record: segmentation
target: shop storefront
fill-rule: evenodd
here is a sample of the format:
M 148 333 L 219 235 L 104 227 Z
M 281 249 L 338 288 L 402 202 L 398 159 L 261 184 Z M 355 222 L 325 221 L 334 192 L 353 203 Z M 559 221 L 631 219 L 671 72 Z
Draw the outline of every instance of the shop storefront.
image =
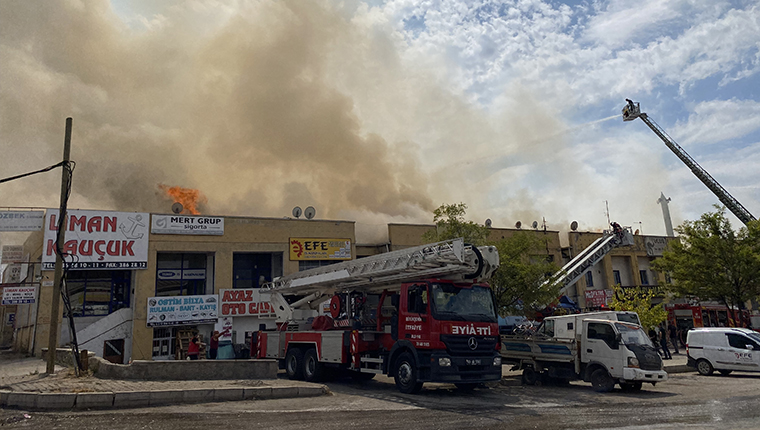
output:
M 77 331 L 80 348 L 92 351 L 101 356 L 121 357 L 128 356 L 131 343 L 131 324 L 124 324 L 123 320 L 131 320 L 132 291 L 136 272 L 145 270 L 147 266 L 149 233 L 148 228 L 149 213 L 103 211 L 69 210 L 65 221 L 64 266 L 66 273 L 65 291 L 68 296 L 69 307 L 64 309 L 63 318 L 73 317 Z M 58 230 L 63 226 L 58 210 L 48 209 L 45 218 L 41 260 L 43 285 L 51 288 L 56 257 L 55 253 Z M 60 324 L 59 342 L 64 345 L 70 341 L 70 333 L 66 324 Z M 120 322 L 115 330 L 113 321 Z
M 267 299 L 259 295 L 261 285 L 276 278 L 303 269 L 305 260 L 311 266 L 351 259 L 354 252 L 354 222 L 336 221 L 171 215 L 152 214 L 147 270 L 138 274 L 135 278 L 133 359 L 173 360 L 185 358 L 188 339 L 196 332 L 206 345 L 214 330 L 224 332 L 220 339 L 219 358 L 245 358 L 249 352 L 251 337 L 263 326 L 274 329 L 276 316 Z

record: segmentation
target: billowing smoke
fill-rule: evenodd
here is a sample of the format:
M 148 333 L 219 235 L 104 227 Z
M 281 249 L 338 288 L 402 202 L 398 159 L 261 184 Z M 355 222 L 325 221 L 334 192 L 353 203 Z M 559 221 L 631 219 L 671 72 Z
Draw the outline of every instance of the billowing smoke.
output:
M 157 14 L 128 22 L 105 1 L 0 2 L 0 120 L 3 176 L 34 170 L 60 161 L 65 117 L 74 117 L 72 158 L 77 164 L 70 208 L 168 212 L 172 203 L 159 184 L 197 189 L 207 197 L 209 214 L 288 217 L 293 206 L 316 206 L 319 218 L 357 219 L 363 242 L 382 240 L 387 222 L 432 222 L 432 210 L 442 203 L 466 202 L 470 207 L 469 217 L 480 222 L 492 217 L 495 226 L 512 227 L 515 221 L 540 221 L 547 204 L 561 212 L 573 202 L 545 199 L 541 192 L 574 176 L 580 190 L 591 183 L 569 159 L 561 134 L 565 127 L 527 90 L 516 85 L 494 105 L 499 114 L 486 114 L 436 72 L 441 64 L 419 63 L 398 48 L 404 45 L 390 25 L 362 6 L 305 1 L 289 2 L 257 1 L 231 7 L 224 2 L 180 2 L 167 8 L 171 15 Z M 57 207 L 60 173 L 50 173 L 2 185 L 3 205 Z M 518 183 L 538 160 L 545 165 L 531 181 L 542 185 L 530 190 Z

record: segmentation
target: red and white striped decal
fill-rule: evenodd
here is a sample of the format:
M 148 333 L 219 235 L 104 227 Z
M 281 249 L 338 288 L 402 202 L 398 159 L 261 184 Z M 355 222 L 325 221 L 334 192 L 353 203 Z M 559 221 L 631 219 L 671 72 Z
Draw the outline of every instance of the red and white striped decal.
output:
M 350 349 L 352 357 L 353 363 L 353 367 L 356 369 L 360 369 L 361 366 L 360 361 L 359 347 L 358 342 L 359 342 L 358 333 L 357 329 L 351 332 L 350 345 Z
M 256 348 L 256 358 L 264 358 L 265 351 L 262 350 L 262 340 L 263 334 L 260 330 L 257 335 Z

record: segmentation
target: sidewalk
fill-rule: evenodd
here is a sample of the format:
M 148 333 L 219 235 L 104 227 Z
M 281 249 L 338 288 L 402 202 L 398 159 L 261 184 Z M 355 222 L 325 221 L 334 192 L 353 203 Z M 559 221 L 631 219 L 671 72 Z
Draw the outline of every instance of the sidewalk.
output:
M 320 384 L 278 379 L 264 380 L 210 380 L 180 381 L 144 381 L 101 379 L 90 375 L 77 377 L 72 369 L 56 366 L 56 373 L 50 376 L 45 373 L 46 363 L 39 359 L 3 354 L 0 358 L 0 407 L 30 410 L 42 410 L 128 408 L 177 404 L 306 397 L 329 394 L 328 388 Z
M 677 373 L 696 372 L 695 368 L 687 366 L 687 356 L 685 350 L 680 350 L 680 354 L 674 354 L 671 350 L 672 357 L 674 357 L 670 360 L 664 360 L 664 370 L 669 374 L 673 373 Z

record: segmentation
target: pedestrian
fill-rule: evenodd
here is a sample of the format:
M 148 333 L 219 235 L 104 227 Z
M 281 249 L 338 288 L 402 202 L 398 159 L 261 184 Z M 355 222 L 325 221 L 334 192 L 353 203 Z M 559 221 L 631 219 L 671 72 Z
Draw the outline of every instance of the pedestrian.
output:
M 197 333 L 195 333 L 189 343 L 188 348 L 187 355 L 190 360 L 198 360 L 200 352 L 200 348 L 201 344 Z
M 219 342 L 220 332 L 215 330 L 212 335 L 209 342 L 209 358 L 214 361 L 217 357 L 218 349 Z
M 660 355 L 662 355 L 661 351 L 660 350 L 660 343 L 659 341 L 657 332 L 655 328 L 650 328 L 649 331 L 649 337 L 656 352 Z
M 665 360 L 672 359 L 670 352 L 667 345 L 667 333 L 663 324 L 661 323 L 659 327 L 659 337 L 660 345 L 662 349 L 663 353 L 663 359 Z
M 676 354 L 680 354 L 678 346 L 678 332 L 674 324 L 669 324 L 668 327 L 668 331 L 670 339 L 674 349 L 674 353 Z

